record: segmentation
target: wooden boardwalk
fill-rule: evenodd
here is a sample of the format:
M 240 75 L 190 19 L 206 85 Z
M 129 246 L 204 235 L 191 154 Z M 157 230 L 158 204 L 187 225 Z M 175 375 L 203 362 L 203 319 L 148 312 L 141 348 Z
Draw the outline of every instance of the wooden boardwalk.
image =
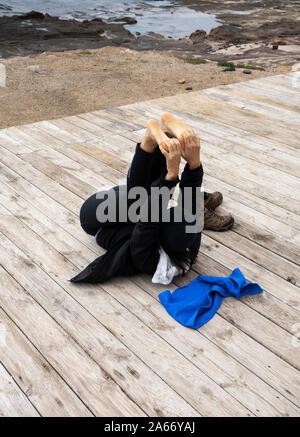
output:
M 0 134 L 0 416 L 299 416 L 300 385 L 299 362 L 300 301 L 299 296 L 300 274 L 300 184 L 300 115 L 299 88 L 295 87 L 295 73 L 271 77 L 128 105 L 121 107 L 4 129 Z M 191 125 L 200 135 L 205 173 L 204 184 L 206 191 L 221 190 L 225 200 L 220 212 L 232 211 L 237 223 L 232 231 L 224 233 L 205 232 L 197 264 L 186 278 L 176 280 L 171 290 L 200 274 L 228 275 L 234 267 L 239 267 L 250 281 L 258 282 L 266 291 L 261 295 L 237 300 L 225 299 L 217 315 L 197 332 L 183 327 L 169 317 L 156 296 L 166 287 L 153 285 L 148 277 L 119 278 L 102 285 L 75 285 L 67 281 L 102 251 L 79 227 L 78 212 L 84 199 L 102 187 L 123 183 L 137 141 L 142 138 L 147 119 L 160 117 L 162 111 L 169 111 Z

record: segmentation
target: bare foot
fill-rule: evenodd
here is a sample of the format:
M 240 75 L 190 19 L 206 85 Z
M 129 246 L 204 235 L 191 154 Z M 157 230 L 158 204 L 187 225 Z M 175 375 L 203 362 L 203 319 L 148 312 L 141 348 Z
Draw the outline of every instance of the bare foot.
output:
M 169 136 L 177 138 L 180 142 L 184 149 L 187 144 L 191 137 L 195 138 L 196 134 L 193 129 L 188 126 L 174 117 L 174 116 L 166 112 L 162 114 L 161 120 L 163 132 Z
M 164 149 L 164 150 L 168 150 L 168 142 L 170 141 L 168 137 L 162 130 L 159 124 L 156 120 L 152 119 L 150 119 L 147 124 L 147 128 L 145 136 L 141 144 L 141 148 L 145 151 L 149 153 L 153 153 L 157 146 Z

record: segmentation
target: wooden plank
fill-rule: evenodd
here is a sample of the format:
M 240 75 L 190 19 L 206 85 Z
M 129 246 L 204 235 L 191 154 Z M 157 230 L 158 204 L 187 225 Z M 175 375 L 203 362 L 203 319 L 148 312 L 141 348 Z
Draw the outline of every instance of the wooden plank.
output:
M 143 117 L 142 115 L 138 116 L 129 111 L 124 110 L 121 106 L 117 108 L 110 108 L 105 110 L 97 111 L 96 114 L 102 118 L 116 122 L 127 122 L 131 124 L 137 129 L 143 128 L 146 126 L 148 119 L 147 117 Z
M 59 119 L 57 120 L 51 120 L 51 124 L 52 124 L 59 128 L 74 135 L 80 139 L 80 141 L 92 140 L 96 140 L 99 141 L 99 137 L 95 134 L 90 132 L 85 129 L 83 129 L 75 124 L 69 122 L 64 119 Z
M 254 375 L 250 376 L 248 369 L 236 364 L 229 355 L 223 353 L 221 350 L 210 343 L 207 343 L 200 330 L 196 331 L 184 328 L 177 323 L 169 316 L 165 317 L 166 313 L 159 303 L 157 296 L 158 292 L 162 289 L 161 285 L 154 285 L 150 283 L 149 278 L 140 275 L 133 278 L 134 282 L 146 290 L 152 296 L 147 296 L 135 290 L 129 291 L 126 296 L 129 308 L 136 313 L 140 314 L 141 320 L 148 320 L 148 324 L 172 345 L 183 354 L 199 365 L 205 367 L 207 372 L 214 374 L 214 378 L 219 374 L 222 387 L 235 394 L 243 403 L 249 402 L 253 405 L 250 397 L 254 396 L 256 404 L 255 414 L 262 415 L 266 414 L 266 405 L 262 406 L 262 400 L 257 398 L 259 393 L 266 393 L 269 403 L 274 405 L 274 397 L 272 401 L 272 391 L 264 389 L 260 392 L 260 382 Z M 119 290 L 117 283 L 113 293 L 123 302 L 122 296 L 123 290 Z M 224 380 L 224 375 L 220 374 L 220 368 L 225 373 L 227 381 Z M 245 390 L 244 395 L 241 395 L 240 389 Z M 247 381 L 247 388 L 241 381 Z M 297 415 L 296 410 L 292 407 L 290 414 L 293 410 Z M 170 289 L 172 290 L 175 286 L 171 284 Z M 230 329 L 230 323 L 227 328 Z M 250 388 L 252 395 L 249 392 Z
M 271 98 L 275 100 L 283 98 L 294 105 L 299 108 L 300 105 L 299 102 L 300 93 L 296 86 L 294 86 L 291 80 L 289 84 L 285 83 L 279 82 L 279 79 L 271 80 L 265 77 L 262 82 L 254 81 L 249 81 L 248 85 L 255 88 L 267 90 L 271 97 Z
M 157 403 L 157 393 L 151 391 L 153 377 L 161 389 L 160 399 L 170 398 L 170 411 L 183 415 L 191 411 L 193 415 L 211 415 L 215 409 L 222 415 L 300 416 L 295 404 L 299 398 L 299 376 L 296 349 L 291 346 L 299 312 L 298 282 L 299 268 L 295 263 L 300 261 L 298 252 L 300 204 L 299 200 L 298 109 L 299 103 L 293 88 L 293 74 L 222 87 L 105 110 L 0 131 L 0 201 L 6 208 L 0 208 L 0 229 L 9 237 L 0 236 L 2 262 L 20 285 L 22 293 L 27 292 L 56 323 L 103 371 L 107 378 L 111 378 L 136 407 L 141 406 L 140 414 L 166 415 L 165 405 Z M 227 198 L 219 210 L 221 214 L 230 208 L 237 217 L 237 226 L 227 234 L 204 233 L 201 253 L 193 271 L 184 278 L 177 278 L 171 289 L 190 280 L 198 274 L 228 274 L 237 264 L 249 280 L 259 282 L 266 290 L 263 295 L 245 298 L 241 302 L 227 298 L 215 318 L 197 332 L 183 328 L 167 315 L 157 300 L 157 293 L 162 288 L 150 283 L 148 278 L 117 279 L 101 286 L 75 287 L 64 280 L 103 251 L 79 229 L 77 215 L 83 199 L 107 183 L 117 184 L 125 176 L 137 142 L 143 137 L 148 117 L 159 119 L 163 110 L 169 110 L 202 134 L 203 158 L 206 175 L 206 188 L 222 190 Z M 126 369 L 126 360 L 117 368 L 114 352 L 120 347 L 125 354 L 132 354 L 135 365 Z M 20 298 L 14 303 L 20 307 L 10 317 L 21 319 Z M 32 337 L 30 323 L 25 319 L 24 325 Z M 144 403 L 147 386 L 151 404 Z M 170 375 L 170 359 L 177 370 Z M 78 394 L 78 386 L 68 380 L 71 387 Z M 65 367 L 59 370 L 58 378 L 64 377 Z M 191 379 L 199 381 L 198 385 L 191 387 Z M 13 364 L 13 347 L 11 369 L 17 374 Z M 109 352 L 98 347 L 99 341 Z M 78 331 L 78 324 L 87 328 Z M 5 301 L 9 307 L 15 302 Z
M 215 100 L 219 106 L 220 103 L 224 110 L 227 105 L 230 105 L 237 109 L 242 111 L 246 115 L 250 118 L 259 118 L 261 123 L 266 123 L 272 126 L 272 125 L 276 124 L 276 131 L 278 128 L 278 124 L 282 129 L 286 129 L 290 131 L 290 133 L 294 132 L 298 136 L 300 132 L 299 124 L 300 118 L 296 112 L 288 111 L 294 115 L 294 120 L 291 120 L 291 117 L 284 117 L 284 113 L 281 117 L 281 112 L 278 107 L 278 112 L 270 110 L 266 110 L 266 104 L 261 105 L 253 104 L 245 99 L 244 101 L 240 98 L 234 98 L 234 96 L 230 96 L 222 94 L 216 90 L 212 89 L 208 89 L 201 92 L 202 93 L 196 93 L 202 96 L 207 96 L 211 102 Z
M 286 305 L 282 305 L 282 301 L 277 298 L 270 293 L 265 292 L 256 298 L 249 296 L 245 296 L 241 302 L 245 304 L 287 331 L 294 335 L 293 327 L 299 322 L 294 322 L 299 319 L 299 313 L 293 308 Z M 200 252 L 198 256 L 197 262 L 192 269 L 198 274 L 204 275 L 227 276 L 231 273 L 233 269 L 228 268 L 207 255 Z M 277 317 L 273 317 L 275 313 Z
M 1 147 L 0 148 L 0 161 L 8 167 L 12 169 L 17 173 L 22 176 L 29 179 L 32 184 L 38 188 L 45 191 L 48 195 L 52 197 L 60 203 L 61 203 L 62 199 L 68 202 L 68 205 L 76 205 L 78 212 L 82 204 L 82 199 L 63 187 L 58 183 L 54 181 L 18 157 Z
M 250 132 L 245 129 L 245 126 L 235 126 L 226 124 L 226 123 L 216 119 L 211 119 L 199 113 L 195 113 L 187 110 L 183 111 L 173 105 L 169 105 L 165 110 L 172 113 L 179 119 L 184 121 L 196 130 L 201 137 L 202 130 L 212 133 L 222 138 L 228 139 L 230 141 L 238 141 L 242 143 L 245 141 L 249 144 L 249 140 L 256 145 L 257 144 L 269 150 L 275 149 L 280 150 L 298 158 L 299 158 L 299 153 L 294 147 L 290 146 L 286 143 L 280 143 L 277 141 L 270 138 L 264 137 L 254 132 Z M 140 102 L 131 106 L 131 111 L 140 114 L 146 115 L 150 118 L 157 118 L 159 121 L 164 110 L 160 106 L 166 102 L 160 98 L 150 103 L 146 102 Z M 124 132 L 123 134 L 129 135 L 129 132 Z M 131 134 L 134 134 L 139 131 L 136 131 Z
M 209 415 L 251 415 L 248 409 L 242 406 L 181 355 L 180 355 L 125 308 L 105 293 L 98 294 L 96 289 L 101 290 L 99 286 L 94 287 L 82 284 L 82 287 L 76 287 L 65 280 L 74 275 L 77 269 L 50 246 L 40 239 L 31 231 L 11 216 L 9 220 L 12 233 L 7 228 L 8 221 L 2 215 L 0 225 L 2 230 L 11 240 L 16 242 L 14 236 L 18 228 L 22 233 L 21 241 L 18 241 L 18 247 L 25 251 L 33 261 L 38 263 L 51 277 L 86 308 L 111 332 L 116 336 L 147 364 L 180 395 L 188 401 L 190 405 L 202 414 Z M 169 371 L 168 359 L 174 364 L 173 372 Z
M 168 97 L 163 100 L 160 106 L 163 109 L 172 105 L 177 106 L 178 109 L 192 112 L 196 114 L 201 114 L 208 118 L 219 120 L 229 125 L 237 127 L 241 127 L 246 130 L 260 135 L 260 136 L 270 138 L 284 144 L 287 142 L 291 146 L 298 148 L 299 146 L 299 136 L 295 131 L 293 136 L 289 134 L 288 127 L 278 123 L 271 123 L 266 116 L 266 120 L 260 115 L 236 108 L 231 105 L 218 103 L 214 102 L 210 99 L 203 95 L 186 94 L 185 96 Z
M 54 181 L 56 181 L 65 188 L 83 199 L 90 197 L 96 190 L 90 184 L 85 182 L 81 179 L 68 172 L 64 169 L 59 166 L 52 163 L 47 159 L 35 153 L 25 154 L 19 155 L 22 159 L 47 176 Z
M 284 102 L 283 101 L 279 102 L 271 99 L 268 94 L 260 94 L 256 93 L 255 88 L 242 88 L 231 85 L 227 85 L 226 87 L 233 95 L 240 96 L 247 99 L 253 100 L 257 102 L 265 105 L 269 105 L 278 109 L 278 110 L 289 111 L 293 113 L 297 112 L 298 108 L 294 106 L 289 104 L 288 99 Z M 238 85 L 237 83 L 233 85 Z
M 113 333 L 104 328 L 100 323 L 57 284 L 52 280 L 27 257 L 10 242 L 6 241 L 7 252 L 6 253 L 9 260 L 6 264 L 8 269 L 28 292 L 52 317 L 85 351 L 99 366 L 106 376 L 106 380 L 118 383 L 124 392 L 149 415 L 154 416 L 160 415 L 165 416 L 198 416 L 198 413 L 128 349 L 118 340 L 114 337 Z M 1 248 L 5 241 L 0 235 Z M 34 377 L 36 383 L 42 383 L 38 378 Z M 13 270 L 18 265 L 18 271 Z M 27 269 L 30 263 L 30 270 Z M 67 397 L 64 402 L 68 401 Z
M 212 231 L 203 232 L 214 240 L 231 249 L 235 252 L 254 262 L 268 270 L 272 273 L 275 272 L 274 281 L 278 280 L 277 275 L 284 279 L 288 283 L 282 282 L 282 287 L 285 289 L 289 289 L 291 283 L 299 288 L 299 266 L 297 266 L 293 263 L 281 257 L 277 254 L 258 245 L 254 242 L 238 233 L 233 230 L 225 234 L 221 233 L 216 233 Z M 286 298 L 286 294 L 282 292 L 281 295 L 284 300 Z M 293 285 L 291 289 L 295 289 Z
M 65 141 L 67 143 L 71 143 L 75 141 L 80 141 L 79 137 L 65 130 L 59 128 L 50 122 L 48 121 L 41 121 L 43 122 L 38 122 L 32 123 L 32 127 L 38 129 L 45 129 L 46 132 L 50 135 L 55 136 L 61 140 L 61 141 Z
M 236 97 L 232 90 L 235 89 L 234 86 L 229 87 L 223 86 L 224 87 L 213 88 L 202 90 L 201 93 L 212 97 L 216 99 L 221 101 L 228 102 L 240 108 L 246 108 L 251 110 L 259 114 L 267 114 L 272 117 L 279 120 L 283 120 L 289 124 L 292 130 L 299 130 L 300 117 L 297 112 L 278 107 L 267 103 L 257 102 L 257 101 L 252 94 L 252 99 L 247 99 L 240 96 Z
M 257 87 L 252 85 L 248 85 L 245 83 L 239 83 L 235 85 L 236 88 L 247 92 L 252 93 L 263 99 L 267 102 L 271 102 L 278 105 L 290 110 L 296 111 L 299 109 L 299 105 L 294 95 L 294 97 L 290 99 L 283 93 L 275 93 L 265 86 L 266 87 Z
M 111 328 L 114 329 L 116 328 Z
M 59 417 L 88 417 L 93 415 L 90 411 L 75 394 L 62 378 L 58 375 L 54 369 L 3 311 L 0 308 L 0 322 L 1 332 L 5 334 L 5 342 L 0 349 L 0 359 L 16 382 L 35 408 L 42 416 Z
M 35 162 L 38 169 L 40 159 L 50 168 L 52 163 L 54 167 L 58 167 L 61 171 L 61 173 L 73 176 L 77 179 L 88 185 L 88 190 L 92 189 L 92 193 L 101 189 L 108 188 L 116 184 L 106 178 L 102 177 L 101 172 L 90 171 L 89 169 L 83 166 L 72 159 L 69 158 L 65 155 L 52 149 L 36 152 L 33 154 L 27 154 L 17 155 L 29 162 Z M 64 178 L 62 176 L 62 184 L 65 184 Z M 71 183 L 73 182 L 71 179 Z
M 72 258 L 77 257 L 79 265 L 84 263 L 84 261 L 86 251 L 68 237 L 61 239 L 59 234 L 57 232 L 54 234 L 46 231 L 41 234 L 48 242 L 56 245 L 64 255 L 72 256 Z M 37 232 L 41 233 L 41 225 L 34 222 L 33 217 L 37 216 L 37 213 L 34 208 L 28 209 L 18 196 L 13 205 L 14 210 L 14 214 L 26 223 Z M 21 277 L 26 276 L 26 266 L 23 270 L 22 264 L 17 271 L 20 272 Z M 63 249 L 60 245 L 60 241 L 65 241 L 65 246 L 70 244 L 70 249 L 67 247 Z M 99 328 L 96 330 L 94 326 L 92 332 L 98 332 L 103 338 L 103 333 L 99 332 Z M 96 350 L 99 350 L 99 356 L 102 357 L 102 351 L 97 346 Z M 2 196 L 0 201 L 7 203 L 5 198 Z M 43 225 L 46 221 L 40 217 L 40 221 Z M 48 296 L 49 292 L 47 289 L 47 304 L 49 303 Z M 143 393 L 144 394 L 148 386 L 144 386 Z M 32 267 L 30 273 L 31 279 L 33 276 Z M 10 194 L 10 190 L 7 186 L 7 194 Z M 113 358 L 109 357 L 110 362 L 114 362 Z M 42 277 L 39 274 L 39 285 Z M 33 289 L 31 286 L 30 293 L 32 294 Z M 73 308 L 73 311 L 68 311 L 73 314 L 75 312 Z M 64 324 L 64 318 L 60 323 Z M 40 292 L 36 295 L 40 297 Z M 149 397 L 147 394 L 148 402 L 149 404 Z M 86 337 L 83 341 L 87 342 Z M 53 286 L 51 286 L 51 291 L 53 290 Z M 243 388 L 241 395 L 241 397 L 244 390 Z M 164 394 L 164 399 L 167 397 Z M 64 298 L 64 305 L 66 302 Z M 84 324 L 86 327 L 86 320 Z M 77 334 L 77 341 L 79 341 Z M 161 412 L 162 410 L 160 406 Z
M 32 150 L 23 144 L 17 141 L 10 138 L 6 133 L 1 130 L 0 131 L 0 145 L 13 153 L 17 154 L 18 153 L 27 153 L 32 151 Z
M 5 128 L 6 135 L 8 135 L 10 139 L 16 143 L 19 142 L 19 143 L 25 145 L 28 150 L 29 151 L 33 152 L 34 151 L 41 150 L 44 146 L 40 141 L 36 140 L 36 139 L 26 135 L 16 127 L 14 126 L 6 129 Z M 16 150 L 10 150 L 14 153 L 17 153 Z M 27 153 L 25 152 L 18 152 L 21 153 Z
M 228 199 L 231 199 L 243 205 L 247 206 L 275 219 L 295 229 L 300 230 L 300 216 L 272 203 L 273 198 L 269 198 L 269 201 L 260 198 L 255 195 L 257 193 L 250 193 L 230 184 L 219 179 L 210 171 L 211 175 L 205 171 L 204 182 L 205 189 L 208 191 L 221 191 L 223 194 L 225 203 L 229 209 L 230 204 Z
M 81 165 L 94 171 L 95 173 L 100 174 L 116 183 L 119 181 L 120 175 L 112 166 L 114 164 L 124 172 L 127 172 L 128 164 L 120 162 L 120 159 L 114 159 L 113 163 L 111 161 L 112 155 L 104 151 L 99 150 L 99 147 L 86 142 L 67 144 L 49 135 L 45 132 L 40 130 L 34 129 L 29 125 L 19 127 L 19 129 L 25 132 L 29 135 L 34 136 L 44 143 L 44 150 L 47 145 L 47 150 L 52 149 L 64 154 L 76 162 L 80 163 Z M 95 152 L 95 156 L 93 156 L 93 149 Z
M 0 417 L 39 417 L 39 415 L 35 408 L 32 405 L 11 376 L 6 370 L 0 361 Z
M 56 222 L 56 226 L 62 226 L 69 234 L 74 236 L 86 246 L 93 250 L 95 249 L 95 242 L 86 234 L 82 230 L 78 224 L 78 210 L 76 210 L 76 206 L 70 208 L 75 210 L 72 212 L 47 195 L 46 193 L 40 190 L 25 179 L 6 167 L 2 167 L 0 170 L 0 180 L 8 184 L 10 188 L 14 190 L 14 194 L 11 194 L 8 204 L 15 200 L 15 197 L 19 197 L 19 192 L 21 192 L 23 198 L 27 200 L 30 205 L 42 212 L 48 218 Z
M 280 170 L 282 172 L 299 177 L 300 173 L 299 169 L 300 161 L 298 153 L 284 145 L 275 149 L 273 145 L 259 143 L 254 141 L 242 133 L 238 136 L 228 132 L 214 123 L 210 123 L 201 119 L 196 123 L 195 121 L 193 126 L 197 131 L 201 138 L 201 143 L 205 142 L 205 152 L 207 145 L 213 145 L 221 148 L 223 152 L 227 151 L 239 155 Z M 145 133 L 145 128 L 137 131 L 123 134 L 122 135 L 133 141 L 141 141 Z M 181 117 L 187 124 L 191 124 L 190 118 L 181 116 Z
M 245 397 L 245 390 L 247 390 L 245 387 L 236 382 L 236 377 L 233 372 L 231 379 L 228 379 L 228 374 L 222 375 L 223 370 L 219 366 L 213 365 L 211 372 L 211 377 L 215 378 L 215 373 L 218 369 L 219 374 L 221 371 L 220 377 L 217 381 L 223 381 L 224 386 L 226 391 L 234 394 L 236 398 L 240 399 L 243 404 L 249 402 L 253 409 L 255 404 L 255 414 L 260 412 L 256 409 L 260 406 L 262 415 L 266 414 L 266 412 L 273 415 L 284 414 L 291 414 L 293 410 L 293 406 L 288 403 L 282 399 L 278 402 L 279 397 L 277 393 L 271 391 L 270 397 L 275 403 L 274 409 L 269 405 L 269 401 L 265 402 L 260 396 L 253 394 L 252 390 L 250 390 L 247 396 L 247 400 Z M 206 358 L 203 356 L 203 361 L 202 368 L 207 372 L 208 363 Z M 197 351 L 201 345 L 198 341 L 197 347 L 194 345 L 194 356 Z M 180 336 L 184 344 L 186 344 L 186 335 L 183 336 L 180 332 Z M 74 308 L 71 312 L 73 314 L 74 312 L 77 319 L 77 325 L 79 322 L 78 315 Z M 164 322 L 161 321 L 159 325 L 160 326 L 159 333 L 162 328 L 163 330 Z M 101 345 L 104 340 L 102 331 L 98 333 L 102 340 Z M 143 384 L 144 388 L 142 391 L 143 394 L 146 393 L 147 387 Z M 84 340 L 86 342 L 91 343 L 90 335 L 89 338 Z M 20 271 L 20 276 L 26 274 L 26 270 L 21 272 Z M 256 380 L 254 387 L 259 384 L 259 380 Z M 158 393 L 157 383 L 155 383 L 156 389 L 155 393 Z M 147 405 L 149 404 L 150 400 L 147 394 Z M 172 336 L 174 327 L 169 331 Z M 99 351 L 99 358 L 102 354 L 101 348 Z M 108 357 L 110 362 L 112 362 L 114 358 Z M 239 373 L 243 374 L 243 369 L 239 369 Z M 216 358 L 217 363 L 220 353 L 220 351 Z M 166 398 L 166 392 L 163 397 L 164 401 Z M 139 371 L 142 379 L 143 373 Z M 179 326 L 174 322 L 173 322 L 174 326 Z M 64 298 L 64 305 L 66 305 L 66 301 Z M 63 317 L 62 323 L 66 323 L 65 322 Z M 161 308 L 162 315 L 164 310 Z M 86 320 L 83 326 L 86 326 Z M 95 346 L 98 351 L 99 347 Z M 153 328 L 153 324 L 149 325 Z M 107 344 L 107 340 L 105 340 L 105 344 Z M 209 347 L 207 343 L 205 347 Z M 77 341 L 80 341 L 77 336 Z M 124 374 L 124 369 L 121 373 Z M 177 342 L 176 338 L 173 340 Z M 91 347 L 92 351 L 95 349 Z M 177 408 L 177 415 L 179 410 Z M 118 375 L 117 371 L 114 372 Z M 95 327 L 92 332 L 95 331 Z M 249 382 L 247 379 L 247 385 Z M 135 366 L 134 364 L 134 368 L 137 369 Z M 168 400 L 168 405 L 170 404 Z M 294 410 L 294 415 L 296 412 Z M 121 354 L 119 351 L 119 355 Z M 102 359 L 103 362 L 103 356 Z
M 279 277 L 274 273 L 266 270 L 254 262 L 223 245 L 214 240 L 209 235 L 203 235 L 203 240 L 201 246 L 201 252 L 214 259 L 232 270 L 238 265 L 248 279 L 254 282 L 261 283 L 263 288 L 267 290 L 276 297 L 285 302 L 290 306 L 299 309 L 299 292 L 298 287 L 296 287 L 292 284 L 288 283 Z
M 115 132 L 120 130 L 124 131 L 133 131 L 139 128 L 139 126 L 134 123 L 136 122 L 131 120 L 130 122 L 122 120 L 115 121 L 115 119 L 110 119 L 110 120 L 104 117 L 102 117 L 103 111 L 104 110 L 99 110 L 101 111 L 92 111 L 94 112 L 88 114 L 86 118 L 90 120 L 92 122 L 100 126 L 102 126 L 106 129 L 111 131 L 113 133 L 117 133 Z
M 233 357 L 240 363 L 256 375 L 269 384 L 297 405 L 299 397 L 299 372 L 297 371 L 260 344 L 245 334 L 239 329 L 217 314 L 216 314 L 212 321 L 203 326 L 197 331 L 199 335 L 203 335 L 217 345 L 224 351 Z M 141 286 L 154 298 L 158 301 L 158 293 L 162 290 L 162 286 L 158 284 L 152 284 L 147 277 L 139 275 L 138 277 L 134 277 L 134 281 Z M 177 277 L 174 282 L 174 286 L 167 286 L 170 290 L 183 285 L 195 278 L 195 273 L 191 271 L 186 277 Z M 163 319 L 164 324 L 169 323 L 173 319 L 169 317 Z M 186 338 L 188 331 L 181 335 L 186 344 Z M 162 329 L 161 332 L 169 334 L 168 329 Z M 133 295 L 132 299 L 138 299 L 138 295 Z M 149 310 L 153 312 L 152 304 Z M 221 368 L 223 365 L 223 361 L 221 361 Z M 126 296 L 128 303 L 129 298 Z M 137 311 L 136 305 L 134 310 Z M 199 357 L 199 349 L 197 355 Z M 170 334 L 173 335 L 173 330 Z M 120 292 L 120 298 L 122 297 Z
M 56 370 L 62 376 L 94 414 L 101 416 L 115 415 L 120 416 L 140 416 L 144 414 L 120 389 L 103 371 L 53 320 L 24 290 L 1 266 L 1 277 L 3 286 L 0 291 L 2 307 L 15 323 L 22 326 L 22 330 Z M 35 329 L 37 321 L 40 329 Z

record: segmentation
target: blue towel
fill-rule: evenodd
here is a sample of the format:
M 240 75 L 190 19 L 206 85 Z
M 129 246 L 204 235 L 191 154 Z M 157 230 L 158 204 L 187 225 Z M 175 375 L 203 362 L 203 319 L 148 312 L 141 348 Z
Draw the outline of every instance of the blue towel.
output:
M 176 320 L 183 325 L 192 328 L 197 329 L 209 321 L 215 314 L 219 308 L 222 302 L 222 297 L 229 297 L 233 296 L 239 299 L 246 295 L 255 295 L 263 292 L 262 288 L 257 283 L 247 283 L 244 276 L 237 267 L 228 277 L 205 276 L 199 276 L 190 283 L 182 287 L 177 288 L 172 294 L 169 289 L 159 294 L 159 298 L 162 304 L 170 315 Z

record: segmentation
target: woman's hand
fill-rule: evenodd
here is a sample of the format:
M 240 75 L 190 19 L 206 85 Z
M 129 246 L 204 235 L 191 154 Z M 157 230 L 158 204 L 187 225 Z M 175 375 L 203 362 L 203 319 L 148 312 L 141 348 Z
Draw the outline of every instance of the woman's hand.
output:
M 165 178 L 167 180 L 175 180 L 178 176 L 179 172 L 179 168 L 181 160 L 181 155 L 182 151 L 180 143 L 177 139 L 170 139 L 167 143 L 168 148 L 167 149 L 160 147 L 160 149 L 161 153 L 165 156 L 166 160 L 167 168 L 168 172 Z
M 201 165 L 200 156 L 200 140 L 198 136 L 193 131 L 193 134 L 189 135 L 185 140 L 184 146 L 182 146 L 182 157 L 186 160 L 189 165 L 190 169 L 193 169 L 197 168 Z

